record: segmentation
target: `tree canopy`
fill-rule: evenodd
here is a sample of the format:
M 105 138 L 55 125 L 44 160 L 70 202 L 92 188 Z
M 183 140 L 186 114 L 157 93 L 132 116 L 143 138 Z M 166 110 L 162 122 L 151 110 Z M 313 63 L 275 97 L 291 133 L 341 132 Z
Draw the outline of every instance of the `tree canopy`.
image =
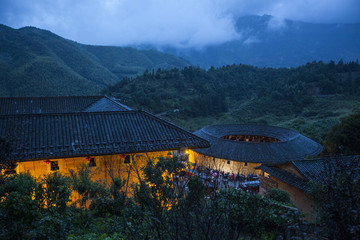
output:
M 325 148 L 324 149 L 325 153 L 329 153 L 331 155 L 360 155 L 360 111 L 358 111 L 345 118 L 342 119 L 340 123 L 336 125 L 330 130 L 325 139 L 324 144 Z

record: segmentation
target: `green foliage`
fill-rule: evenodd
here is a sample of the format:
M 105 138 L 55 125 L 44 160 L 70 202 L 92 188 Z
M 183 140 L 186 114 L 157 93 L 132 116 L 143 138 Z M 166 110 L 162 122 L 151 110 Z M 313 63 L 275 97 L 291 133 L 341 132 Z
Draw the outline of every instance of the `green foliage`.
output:
M 144 169 L 144 175 L 134 190 L 134 198 L 129 198 L 121 191 L 124 182 L 116 178 L 110 186 L 91 181 L 91 173 L 85 166 L 81 166 L 78 173 L 71 172 L 70 180 L 58 173 L 45 176 L 37 183 L 29 174 L 23 174 L 7 179 L 5 183 L 0 185 L 2 191 L 6 193 L 6 197 L 1 200 L 0 209 L 0 238 L 5 239 L 177 239 L 238 239 L 242 237 L 272 237 L 291 233 L 296 237 L 300 234 L 294 230 L 299 222 L 297 213 L 280 208 L 262 197 L 235 190 L 224 190 L 208 195 L 202 180 L 198 177 L 174 178 L 185 167 L 183 162 L 179 161 L 175 158 L 150 159 Z M 77 208 L 67 205 L 70 192 L 69 185 L 82 196 L 81 202 L 82 208 Z M 84 202 L 91 197 L 95 207 L 91 210 L 84 208 Z M 45 183 L 48 189 L 44 189 Z M 99 205 L 98 201 L 104 203 Z
M 188 63 L 182 59 L 155 51 L 142 51 L 131 48 L 113 47 L 91 46 L 84 45 L 64 39 L 48 31 L 43 30 L 31 27 L 27 27 L 16 30 L 0 24 L 0 33 L 2 37 L 0 40 L 0 96 L 51 96 L 84 95 L 95 95 L 99 94 L 100 90 L 110 84 L 114 84 L 126 76 L 135 76 L 142 73 L 147 69 L 156 69 L 161 66 L 167 66 L 168 68 L 188 66 Z
M 159 114 L 193 132 L 206 125 L 238 122 L 243 123 L 254 123 L 269 124 L 292 128 L 321 143 L 328 130 L 337 122 L 339 118 L 358 108 L 360 101 L 360 65 L 356 62 L 342 63 L 343 67 L 338 69 L 338 64 L 333 63 L 313 62 L 300 67 L 288 69 L 259 68 L 246 65 L 234 65 L 204 70 L 197 67 L 187 67 L 183 69 L 161 70 L 154 72 L 146 72 L 142 75 L 135 78 L 125 78 L 120 82 L 105 89 L 102 93 L 117 97 L 124 103 L 136 109 L 142 109 Z
M 43 187 L 43 193 L 44 203 L 47 208 L 57 208 L 62 211 L 66 209 L 71 193 L 70 185 L 70 181 L 68 177 L 63 176 L 57 172 L 53 173 L 45 176 L 41 182 L 44 184 Z
M 232 230 L 236 230 L 237 232 L 241 232 L 254 237 L 259 237 L 265 233 L 272 233 L 275 235 L 284 234 L 288 231 L 296 231 L 296 228 L 299 223 L 299 213 L 290 211 L 280 207 L 275 206 L 272 202 L 265 199 L 258 195 L 252 195 L 245 192 L 230 189 L 222 192 L 219 197 L 221 205 L 220 206 L 224 212 L 226 224 L 231 226 Z M 233 239 L 232 236 L 227 239 Z M 221 234 L 227 234 L 225 232 Z
M 46 176 L 38 182 L 28 174 L 22 174 L 8 178 L 0 186 L 1 192 L 5 194 L 0 203 L 0 238 L 5 239 L 64 239 L 67 235 L 71 226 L 72 217 L 69 214 L 70 209 L 66 205 L 69 200 L 70 194 L 69 183 L 67 178 L 57 173 Z
M 121 215 L 121 212 L 124 207 L 126 203 L 127 198 L 125 193 L 121 190 L 123 186 L 125 186 L 126 181 L 119 178 L 114 178 L 112 182 L 108 191 L 103 191 L 98 198 L 95 198 L 92 202 L 89 208 L 97 212 L 97 214 L 101 215 L 105 215 L 108 213 L 110 213 L 114 215 Z
M 147 226 L 146 234 L 147 238 L 168 239 L 238 239 L 243 236 L 260 237 L 264 234 L 278 236 L 293 231 L 297 233 L 296 227 L 299 222 L 298 214 L 281 208 L 280 208 L 258 195 L 253 195 L 240 191 L 228 189 L 215 192 L 211 195 L 206 194 L 205 187 L 202 180 L 197 177 L 193 177 L 174 181 L 170 176 L 178 171 L 177 163 L 169 159 L 160 159 L 156 163 L 150 160 L 144 170 L 145 177 L 142 182 L 137 188 L 135 194 L 135 200 L 137 204 L 141 209 L 143 213 L 141 226 Z
M 358 239 L 360 232 L 360 202 L 357 197 L 360 196 L 360 182 L 359 178 L 360 174 L 360 161 L 358 157 L 348 158 L 341 158 L 330 158 L 328 161 L 324 162 L 324 171 L 318 175 L 323 177 L 320 182 L 313 183 L 313 187 L 311 192 L 314 197 L 317 209 L 319 213 L 320 221 L 323 225 L 326 233 L 331 239 Z
M 20 239 L 26 236 L 29 230 L 33 228 L 34 222 L 41 217 L 39 210 L 40 206 L 39 195 L 39 184 L 28 174 L 22 174 L 18 176 L 7 180 L 1 187 L 6 196 L 5 198 L 1 199 L 0 210 L 0 225 L 2 226 L 0 232 L 0 237 L 6 239 L 14 238 L 16 239 Z
M 104 234 L 86 233 L 88 234 L 80 235 L 73 235 L 75 234 L 70 235 L 65 239 L 69 240 L 123 240 L 127 239 L 122 237 L 117 233 L 110 234 L 102 233 Z
M 105 196 L 108 194 L 107 190 L 106 185 L 104 182 L 100 181 L 99 180 L 95 182 L 91 180 L 92 175 L 93 177 L 93 173 L 87 164 L 82 164 L 82 165 L 78 167 L 76 171 L 72 170 L 70 170 L 70 177 L 71 185 L 74 191 L 76 191 L 80 196 L 80 198 L 78 202 L 82 208 L 86 208 L 86 202 L 91 198 L 99 197 L 101 196 Z
M 329 132 L 326 137 L 324 143 L 324 147 L 325 145 L 324 151 L 327 155 L 328 152 L 331 155 L 341 155 L 339 154 L 348 155 L 356 155 L 360 154 L 360 112 L 357 112 L 346 117 L 342 119 L 340 124 L 335 125 Z
M 283 204 L 287 204 L 290 205 L 292 204 L 291 200 L 290 195 L 287 191 L 281 189 L 275 188 L 273 188 L 266 192 L 265 197 L 275 201 L 279 202 Z

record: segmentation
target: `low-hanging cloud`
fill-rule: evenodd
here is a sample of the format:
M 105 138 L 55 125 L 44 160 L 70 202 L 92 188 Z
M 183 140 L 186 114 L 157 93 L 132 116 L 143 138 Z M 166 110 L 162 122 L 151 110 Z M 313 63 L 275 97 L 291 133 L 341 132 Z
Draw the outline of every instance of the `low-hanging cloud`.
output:
M 236 31 L 235 22 L 237 17 L 247 15 L 259 15 L 268 14 L 274 16 L 273 26 L 280 27 L 283 19 L 290 19 L 314 22 L 360 22 L 360 7 L 356 0 L 319 0 L 315 1 L 301 0 L 286 1 L 282 0 L 159 0 L 37 0 L 30 1 L 22 0 L 2 0 L 2 6 L 0 10 L 0 22 L 15 28 L 26 26 L 34 26 L 52 31 L 62 36 L 82 43 L 106 45 L 119 45 L 152 44 L 160 46 L 191 47 L 201 47 L 242 38 L 240 33 Z

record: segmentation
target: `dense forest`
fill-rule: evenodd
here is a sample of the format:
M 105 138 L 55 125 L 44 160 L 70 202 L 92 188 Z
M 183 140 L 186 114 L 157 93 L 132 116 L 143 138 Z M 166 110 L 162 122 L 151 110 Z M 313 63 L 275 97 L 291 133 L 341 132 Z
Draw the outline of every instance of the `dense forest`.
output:
M 128 47 L 112 47 L 83 45 L 63 38 L 48 31 L 32 27 L 26 27 L 19 29 L 14 29 L 0 24 L 0 96 L 55 96 L 78 95 L 98 95 L 103 88 L 110 84 L 114 84 L 126 76 L 135 76 L 142 73 L 147 69 L 170 69 L 176 67 L 181 68 L 190 64 L 187 61 L 171 55 L 162 53 L 154 50 L 139 50 Z
M 240 64 L 206 70 L 192 66 L 181 69 L 146 71 L 143 75 L 133 78 L 125 78 L 120 82 L 105 89 L 103 93 L 119 98 L 123 103 L 138 109 L 143 109 L 160 115 L 190 130 L 194 131 L 208 124 L 221 123 L 254 123 L 278 125 L 293 128 L 318 141 L 321 143 L 327 131 L 343 117 L 359 109 L 360 97 L 360 66 L 358 62 L 345 63 L 341 60 L 337 63 L 332 61 L 328 63 L 314 62 L 295 68 L 261 68 Z

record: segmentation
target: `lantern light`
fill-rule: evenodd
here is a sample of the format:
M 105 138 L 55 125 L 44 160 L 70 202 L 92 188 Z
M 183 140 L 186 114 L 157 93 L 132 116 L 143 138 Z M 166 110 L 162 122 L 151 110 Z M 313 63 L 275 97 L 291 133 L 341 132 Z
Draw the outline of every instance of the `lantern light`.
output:
M 86 156 L 86 160 L 89 161 L 92 159 L 88 156 L 87 158 Z
M 44 161 L 46 164 L 50 164 L 52 162 L 50 160 L 46 160 Z

